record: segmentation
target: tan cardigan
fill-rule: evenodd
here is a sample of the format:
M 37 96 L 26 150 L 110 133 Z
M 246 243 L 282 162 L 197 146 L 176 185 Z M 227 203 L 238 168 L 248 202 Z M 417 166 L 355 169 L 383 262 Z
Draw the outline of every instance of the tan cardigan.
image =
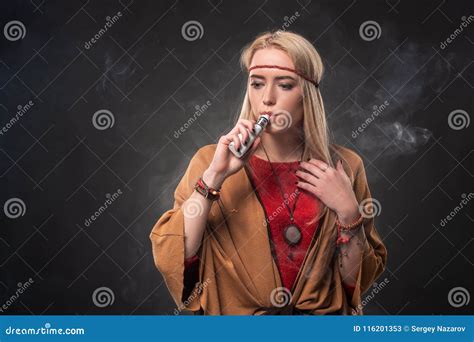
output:
M 213 202 L 198 255 L 200 260 L 199 281 L 188 298 L 183 298 L 184 261 L 185 257 L 183 203 L 194 191 L 194 184 L 208 167 L 214 155 L 216 144 L 201 147 L 190 161 L 189 165 L 174 194 L 174 207 L 163 214 L 155 224 L 150 235 L 155 265 L 161 273 L 172 296 L 177 305 L 177 310 L 190 310 L 212 315 L 238 315 L 291 314 L 302 311 L 309 314 L 362 314 L 361 296 L 383 272 L 386 262 L 387 252 L 374 226 L 373 218 L 364 219 L 363 228 L 367 237 L 355 290 L 350 302 L 342 286 L 336 247 L 337 230 L 335 224 L 336 214 L 325 206 L 319 227 L 307 252 L 290 295 L 286 294 L 291 301 L 282 308 L 278 296 L 286 296 L 281 290 L 282 282 L 277 265 L 271 252 L 265 212 L 250 182 L 247 166 L 225 180 L 221 192 L 221 202 Z M 332 145 L 343 164 L 345 170 L 351 180 L 358 202 L 371 197 L 362 160 L 354 151 L 338 145 Z

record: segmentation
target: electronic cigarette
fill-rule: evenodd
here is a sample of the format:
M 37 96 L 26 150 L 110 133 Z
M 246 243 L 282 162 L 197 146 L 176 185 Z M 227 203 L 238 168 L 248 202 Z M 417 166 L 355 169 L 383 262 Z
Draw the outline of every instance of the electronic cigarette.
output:
M 240 133 L 238 134 L 241 144 L 238 150 L 236 151 L 233 140 L 229 145 L 229 149 L 236 157 L 241 158 L 246 155 L 246 154 L 250 149 L 253 143 L 257 137 L 261 135 L 264 130 L 269 122 L 270 116 L 266 114 L 259 116 L 259 117 L 251 132 L 249 130 L 249 136 L 246 142 L 242 142 L 242 134 Z

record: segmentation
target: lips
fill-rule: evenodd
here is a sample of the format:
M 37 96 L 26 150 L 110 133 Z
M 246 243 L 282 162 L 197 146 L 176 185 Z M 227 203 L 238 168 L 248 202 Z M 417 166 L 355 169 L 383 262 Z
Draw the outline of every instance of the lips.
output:
M 265 115 L 265 114 L 270 116 L 274 113 L 270 111 L 263 111 L 265 112 L 260 112 L 260 115 Z

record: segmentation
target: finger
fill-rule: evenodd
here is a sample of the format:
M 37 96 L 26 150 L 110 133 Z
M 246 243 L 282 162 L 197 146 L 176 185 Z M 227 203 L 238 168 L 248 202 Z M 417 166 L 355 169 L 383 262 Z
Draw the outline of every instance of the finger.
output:
M 220 137 L 219 142 L 220 143 L 227 146 L 233 141 L 228 135 L 225 135 Z
M 299 169 L 296 173 L 296 176 L 299 177 L 299 180 L 305 181 L 316 187 L 320 181 L 320 179 L 315 176 L 314 175 L 307 172 L 299 171 Z
M 328 164 L 323 161 L 313 158 L 309 160 L 308 163 L 310 163 L 314 165 L 324 172 L 326 172 L 322 170 L 324 170 L 328 171 L 330 167 L 329 166 Z
M 240 123 L 244 125 L 248 130 L 249 128 L 249 131 L 253 131 L 252 130 L 256 122 L 254 120 L 240 119 L 239 122 Z
M 318 178 L 322 178 L 325 176 L 325 172 L 323 171 L 318 167 L 312 163 L 308 162 L 301 162 L 299 167 L 306 171 L 310 173 Z
M 297 185 L 296 183 L 297 187 L 308 191 L 314 195 L 317 196 L 316 192 L 317 190 L 317 188 L 315 186 L 305 182 L 299 181 L 298 180 Z
M 341 174 L 342 175 L 348 176 L 347 175 L 342 164 L 342 162 L 340 159 L 337 164 L 336 168 Z
M 242 141 L 243 141 L 245 145 L 249 137 L 249 132 L 245 125 L 244 125 L 241 123 L 237 124 L 238 131 L 242 134 Z
M 238 132 L 239 130 L 238 131 L 238 127 L 237 125 L 233 127 L 232 130 L 227 133 L 229 134 L 233 134 Z
M 231 142 L 234 142 L 234 146 L 236 150 L 237 150 L 240 145 L 240 140 L 236 134 L 232 134 L 230 133 L 222 137 L 223 141 L 223 145 L 224 144 L 228 146 Z
M 234 142 L 234 146 L 236 151 L 238 151 L 241 145 L 241 142 L 239 138 L 237 132 L 236 134 L 232 134 L 231 136 Z

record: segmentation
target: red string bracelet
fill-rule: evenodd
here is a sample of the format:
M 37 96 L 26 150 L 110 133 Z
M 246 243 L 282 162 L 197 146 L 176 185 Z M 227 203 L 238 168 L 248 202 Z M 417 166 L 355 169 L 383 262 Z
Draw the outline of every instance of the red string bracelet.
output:
M 357 220 L 352 223 L 348 225 L 344 225 L 340 222 L 338 218 L 336 218 L 336 223 L 338 226 L 338 237 L 336 241 L 336 245 L 338 246 L 342 244 L 346 244 L 349 243 L 352 238 L 355 234 L 356 231 L 361 227 L 363 219 L 363 215 L 360 215 L 360 216 Z M 345 236 L 341 236 L 341 231 L 349 232 L 353 233 L 349 237 Z

